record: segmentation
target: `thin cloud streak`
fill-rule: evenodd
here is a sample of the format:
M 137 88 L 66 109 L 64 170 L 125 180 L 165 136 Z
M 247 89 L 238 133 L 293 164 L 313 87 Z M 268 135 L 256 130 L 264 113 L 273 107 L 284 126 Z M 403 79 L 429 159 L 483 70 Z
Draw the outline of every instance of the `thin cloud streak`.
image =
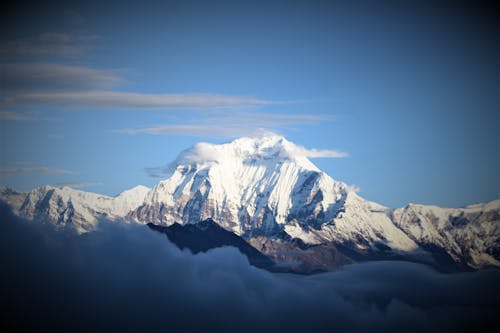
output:
M 144 168 L 144 170 L 148 177 L 153 178 L 165 178 L 166 176 L 170 171 L 170 170 L 169 166 L 163 166 L 161 167 L 152 167 Z
M 297 124 L 312 123 L 320 121 L 332 121 L 336 118 L 330 115 L 316 114 L 281 114 L 277 113 L 245 112 L 222 112 L 218 113 L 210 114 L 210 120 L 215 123 L 234 124 L 243 127 L 248 127 L 250 123 L 253 127 L 259 126 L 263 127 L 272 126 L 281 126 Z
M 46 32 L 39 35 L 38 39 L 41 41 L 46 42 L 63 43 L 67 43 L 79 41 L 86 41 L 100 39 L 101 37 L 97 35 L 77 34 L 68 33 L 64 32 Z
M 73 57 L 83 55 L 89 48 L 87 42 L 101 38 L 97 35 L 63 32 L 44 32 L 35 37 L 11 40 L 4 41 L 0 46 L 0 56 L 5 58 L 28 57 L 47 56 L 66 57 Z
M 128 128 L 113 130 L 114 133 L 133 135 L 147 134 L 152 135 L 167 135 L 171 134 L 200 136 L 205 135 L 220 137 L 229 137 L 245 135 L 257 135 L 266 132 L 276 132 L 276 128 L 297 124 L 312 123 L 320 121 L 333 121 L 333 116 L 309 114 L 284 114 L 262 113 L 233 112 L 229 113 L 219 112 L 208 115 L 203 115 L 203 122 L 194 124 L 170 124 L 158 125 L 141 128 Z M 311 155 L 325 155 L 320 151 L 310 152 Z
M 215 112 L 228 108 L 232 110 L 240 108 L 257 107 L 272 104 L 294 103 L 294 101 L 273 101 L 245 96 L 237 96 L 209 93 L 198 93 L 170 94 L 166 93 L 154 94 L 117 90 L 117 87 L 127 82 L 122 75 L 125 70 L 111 69 L 99 69 L 82 66 L 74 66 L 55 63 L 5 63 L 0 65 L 1 80 L 0 87 L 3 93 L 0 99 L 0 108 L 8 108 L 45 105 L 76 109 L 80 108 L 130 110 L 163 110 L 175 108 L 210 108 Z M 43 38 L 59 39 L 72 38 L 63 34 L 51 34 Z M 273 117 L 277 121 L 283 121 L 278 114 Z M 220 119 L 225 119 L 227 115 L 219 113 Z M 247 114 L 246 118 L 253 117 Z
M 311 158 L 342 158 L 350 156 L 346 153 L 341 151 L 333 150 L 327 150 L 309 149 L 302 147 L 298 147 L 297 152 L 299 154 L 306 157 Z
M 273 102 L 250 97 L 232 96 L 213 94 L 148 94 L 127 92 L 109 91 L 78 91 L 76 92 L 44 92 L 21 94 L 8 98 L 3 99 L 0 106 L 40 105 L 42 104 L 55 105 L 74 108 L 119 109 L 167 109 L 179 107 L 192 107 L 196 108 L 205 107 L 245 107 L 272 104 Z
M 75 174 L 75 172 L 68 170 L 56 168 L 40 167 L 31 167 L 27 168 L 23 167 L 14 167 L 16 168 L 8 167 L 3 167 L 5 168 L 0 168 L 0 174 L 3 175 L 12 175 L 26 173 L 50 174 Z
M 59 121 L 60 119 L 55 117 L 51 117 L 44 115 L 44 113 L 36 111 L 25 112 L 13 111 L 0 111 L 0 121 Z
M 33 120 L 34 118 L 25 114 L 21 114 L 16 112 L 6 111 L 0 111 L 0 121 L 24 121 Z
M 60 44 L 34 43 L 29 41 L 18 40 L 6 42 L 0 47 L 0 56 L 7 57 L 17 57 L 40 56 L 65 56 L 65 57 L 78 55 L 84 52 L 85 48 L 81 45 L 69 44 Z
M 108 70 L 98 69 L 82 66 L 73 66 L 54 63 L 5 63 L 0 65 L 0 71 L 2 78 L 0 83 L 0 87 L 3 91 L 2 104 L 7 105 L 10 103 L 15 106 L 18 100 L 24 100 L 23 96 L 31 94 L 46 94 L 50 92 L 89 91 L 113 88 L 126 82 L 119 74 L 124 71 L 118 70 Z
M 60 187 L 82 188 L 92 187 L 95 186 L 100 186 L 105 184 L 101 182 L 59 182 L 61 183 L 57 183 L 53 184 L 53 186 Z
M 257 129 L 238 127 L 232 127 L 220 125 L 162 125 L 160 126 L 156 126 L 144 128 L 132 129 L 123 129 L 112 131 L 121 134 L 136 135 L 140 134 L 159 135 L 178 134 L 183 135 L 206 136 L 206 135 L 219 137 L 236 136 L 244 134 L 251 134 L 257 131 Z

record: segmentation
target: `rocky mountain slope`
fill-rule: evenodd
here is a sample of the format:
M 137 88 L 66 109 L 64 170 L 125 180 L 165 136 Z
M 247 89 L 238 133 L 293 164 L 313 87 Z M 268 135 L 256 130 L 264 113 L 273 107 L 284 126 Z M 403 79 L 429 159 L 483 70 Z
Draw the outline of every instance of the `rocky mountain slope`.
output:
M 170 241 L 182 249 L 188 249 L 194 253 L 205 252 L 211 249 L 227 246 L 231 246 L 237 248 L 240 252 L 246 256 L 251 264 L 257 267 L 271 269 L 274 267 L 274 263 L 268 258 L 244 240 L 233 233 L 222 228 L 211 219 L 208 219 L 195 224 L 188 224 L 184 225 L 176 224 L 167 227 L 157 225 L 150 223 L 148 225 L 151 229 L 166 235 Z

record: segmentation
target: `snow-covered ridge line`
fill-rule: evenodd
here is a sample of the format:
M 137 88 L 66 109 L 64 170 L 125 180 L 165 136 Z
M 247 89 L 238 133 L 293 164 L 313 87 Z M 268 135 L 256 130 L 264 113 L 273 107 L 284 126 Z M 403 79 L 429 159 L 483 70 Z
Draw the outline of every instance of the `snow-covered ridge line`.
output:
M 78 190 L 67 186 L 61 187 L 46 185 L 34 189 L 28 193 L 18 192 L 9 188 L 5 188 L 0 191 L 0 198 L 9 204 L 15 213 L 25 218 L 45 221 L 61 225 L 72 225 L 77 231 L 81 233 L 94 230 L 97 222 L 99 218 L 105 218 L 113 220 L 118 219 L 122 219 L 131 211 L 135 209 L 142 204 L 146 195 L 151 189 L 145 186 L 140 185 L 122 192 L 114 197 Z
M 203 142 L 199 143 L 188 149 L 182 152 L 172 165 L 177 166 L 191 165 L 206 166 L 215 163 L 219 164 L 237 161 L 241 163 L 251 163 L 257 161 L 272 163 L 288 161 L 293 161 L 299 166 L 307 170 L 316 171 L 320 171 L 304 154 L 305 148 L 294 144 L 281 136 L 275 135 L 252 137 L 245 137 L 237 139 L 232 142 L 224 144 L 214 144 Z
M 170 175 L 151 189 L 139 186 L 111 197 L 64 187 L 43 186 L 25 194 L 9 190 L 0 191 L 0 198 L 9 203 L 16 213 L 28 219 L 45 221 L 59 225 L 72 225 L 82 232 L 93 230 L 100 218 L 130 222 L 164 225 L 195 223 L 211 218 L 224 228 L 249 240 L 260 238 L 273 239 L 277 237 L 282 240 L 296 238 L 309 245 L 334 244 L 345 246 L 354 251 L 365 253 L 385 251 L 400 256 L 422 257 L 429 254 L 430 249 L 441 249 L 455 261 L 473 267 L 500 266 L 500 200 L 458 208 L 448 208 L 411 204 L 394 210 L 364 199 L 345 183 L 336 180 L 320 170 L 305 156 L 304 148 L 276 135 L 249 138 L 241 138 L 225 144 L 200 143 L 182 152 L 171 165 Z

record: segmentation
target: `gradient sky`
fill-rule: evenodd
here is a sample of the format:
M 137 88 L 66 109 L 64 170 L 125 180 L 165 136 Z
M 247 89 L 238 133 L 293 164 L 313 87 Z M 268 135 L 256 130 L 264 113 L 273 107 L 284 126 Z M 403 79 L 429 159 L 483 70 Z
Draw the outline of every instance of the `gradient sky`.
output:
M 159 179 L 149 177 L 145 169 L 162 166 L 173 160 L 180 151 L 200 141 L 225 142 L 260 129 L 272 130 L 305 147 L 347 152 L 348 158 L 314 158 L 314 163 L 334 178 L 359 187 L 361 196 L 394 208 L 411 202 L 449 206 L 460 206 L 500 198 L 499 79 L 499 11 L 480 3 L 460 4 L 455 1 L 424 5 L 417 1 L 351 1 L 347 2 L 281 1 L 215 1 L 59 2 L 31 4 L 16 0 L 15 7 L 2 7 L 0 26 L 0 183 L 25 191 L 43 184 L 68 184 L 86 190 L 112 195 L 138 184 L 153 186 Z

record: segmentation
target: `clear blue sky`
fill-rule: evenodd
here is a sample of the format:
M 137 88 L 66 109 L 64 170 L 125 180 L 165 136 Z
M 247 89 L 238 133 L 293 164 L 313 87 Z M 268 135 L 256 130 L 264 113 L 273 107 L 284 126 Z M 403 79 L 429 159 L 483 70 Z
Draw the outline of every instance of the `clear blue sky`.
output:
M 78 2 L 32 4 L 16 1 L 15 7 L 2 9 L 0 44 L 0 183 L 24 190 L 44 184 L 72 184 L 86 190 L 112 195 L 138 184 L 153 186 L 159 179 L 149 177 L 144 168 L 166 165 L 182 150 L 199 141 L 224 142 L 260 128 L 272 130 L 307 148 L 332 149 L 347 152 L 349 157 L 313 159 L 314 163 L 334 178 L 358 186 L 363 197 L 395 208 L 410 202 L 454 206 L 459 206 L 500 198 L 499 137 L 499 12 L 481 3 L 458 4 L 454 1 L 428 5 L 415 1 L 348 1 L 344 2 L 284 1 L 196 1 Z

